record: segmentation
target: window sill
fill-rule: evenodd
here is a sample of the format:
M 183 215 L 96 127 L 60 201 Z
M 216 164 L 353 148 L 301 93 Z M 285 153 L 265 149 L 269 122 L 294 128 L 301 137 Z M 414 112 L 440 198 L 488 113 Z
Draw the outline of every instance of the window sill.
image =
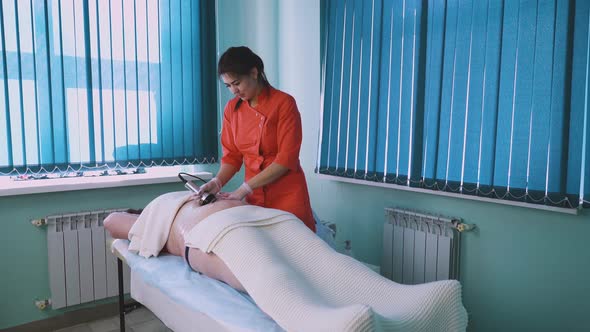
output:
M 571 208 L 564 208 L 527 203 L 482 197 L 439 191 L 430 190 L 426 189 L 409 187 L 393 184 L 359 180 L 330 175 L 320 174 L 315 174 L 321 179 L 331 180 L 356 184 L 388 188 L 399 190 L 423 193 L 454 198 L 465 199 L 486 202 L 504 205 L 516 206 L 520 207 L 568 214 L 575 215 L 579 215 L 579 209 Z
M 196 175 L 206 180 L 211 179 L 213 175 L 209 172 L 199 171 L 194 171 L 191 166 L 171 166 L 167 167 L 158 167 L 146 168 L 146 173 L 140 174 L 87 177 L 83 177 L 19 181 L 12 180 L 8 177 L 0 177 L 0 197 L 44 193 L 94 189 L 132 186 L 141 185 L 180 182 L 178 175 L 180 171 Z

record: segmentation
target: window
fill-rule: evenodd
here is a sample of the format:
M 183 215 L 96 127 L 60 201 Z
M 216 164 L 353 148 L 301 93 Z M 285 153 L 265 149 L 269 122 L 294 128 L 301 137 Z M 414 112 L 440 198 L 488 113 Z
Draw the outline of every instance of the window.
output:
M 0 5 L 0 106 L 0 173 L 77 170 L 91 168 L 211 162 L 217 157 L 216 93 L 214 8 L 210 1 L 168 0 L 93 0 L 89 1 L 67 0 L 2 1 Z
M 317 172 L 341 177 L 494 198 L 565 207 L 577 207 L 587 203 L 590 192 L 590 171 L 587 163 L 590 152 L 588 119 L 590 35 L 589 15 L 590 3 L 583 1 L 512 1 L 490 0 L 479 1 L 355 0 L 327 0 L 325 9 L 323 59 L 323 111 Z

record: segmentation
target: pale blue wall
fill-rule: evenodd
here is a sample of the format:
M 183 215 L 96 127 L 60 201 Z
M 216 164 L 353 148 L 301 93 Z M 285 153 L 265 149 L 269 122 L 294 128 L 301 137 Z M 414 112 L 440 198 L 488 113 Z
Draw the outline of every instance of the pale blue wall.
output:
M 219 45 L 222 50 L 231 45 L 244 44 L 250 46 L 263 57 L 271 83 L 295 96 L 302 114 L 304 133 L 301 160 L 308 179 L 313 206 L 322 218 L 337 222 L 339 230 L 339 242 L 351 238 L 356 255 L 367 262 L 379 263 L 384 206 L 394 206 L 456 216 L 479 226 L 478 232 L 465 235 L 462 242 L 461 277 L 463 286 L 464 303 L 470 315 L 470 331 L 571 331 L 590 330 L 590 252 L 587 238 L 590 234 L 590 214 L 575 216 L 432 195 L 343 183 L 320 179 L 313 173 L 320 121 L 319 2 L 315 0 L 218 0 Z M 40 319 L 62 313 L 58 311 L 39 312 L 33 304 L 35 297 L 49 297 L 45 235 L 43 231 L 31 226 L 30 219 L 56 213 L 89 209 L 142 206 L 160 193 L 183 189 L 179 184 L 169 184 L 51 194 L 45 194 L 0 198 L 0 248 L 2 264 L 0 276 L 0 329 Z M 223 105 L 229 97 L 226 93 L 220 97 Z
M 149 201 L 162 193 L 183 189 L 181 184 L 167 184 L 163 185 L 137 186 L 120 189 L 115 188 L 17 196 L 11 197 L 0 197 L 0 259 L 1 264 L 0 283 L 0 329 L 25 323 L 61 314 L 64 310 L 38 310 L 34 304 L 35 299 L 45 299 L 50 297 L 48 273 L 46 229 L 32 226 L 30 220 L 54 214 L 94 210 L 132 207 L 137 208 L 145 206 Z

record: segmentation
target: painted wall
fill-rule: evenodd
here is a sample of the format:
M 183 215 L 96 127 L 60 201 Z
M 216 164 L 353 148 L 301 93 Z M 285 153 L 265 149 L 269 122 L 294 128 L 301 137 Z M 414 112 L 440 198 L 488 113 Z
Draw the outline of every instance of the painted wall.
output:
M 137 208 L 145 206 L 150 200 L 165 192 L 183 190 L 181 184 L 162 184 L 164 185 L 136 186 L 121 189 L 117 188 L 28 195 L 8 197 L 0 197 L 0 260 L 1 264 L 0 283 L 0 329 L 22 324 L 62 314 L 69 309 L 39 311 L 34 304 L 35 299 L 46 299 L 50 297 L 48 270 L 46 229 L 32 226 L 30 220 L 40 218 L 49 215 L 72 212 L 129 207 Z
M 320 179 L 314 173 L 320 116 L 320 67 L 319 2 L 315 0 L 218 0 L 219 50 L 223 51 L 228 45 L 247 44 L 264 59 L 270 81 L 277 87 L 291 93 L 296 99 L 303 118 L 304 134 L 301 158 L 308 180 L 313 207 L 323 219 L 337 222 L 339 243 L 351 238 L 356 258 L 375 264 L 379 264 L 382 238 L 383 208 L 391 206 L 413 209 L 459 217 L 478 226 L 478 231 L 464 236 L 462 242 L 461 273 L 464 303 L 469 313 L 471 331 L 571 331 L 590 330 L 590 252 L 587 239 L 590 234 L 590 212 L 584 211 L 579 217 L 522 208 L 352 184 Z M 161 193 L 183 189 L 179 184 L 168 184 L 50 194 L 43 194 L 0 198 L 0 256 L 2 263 L 0 278 L 0 329 L 60 314 L 61 311 L 39 311 L 33 304 L 34 299 L 49 297 L 45 232 L 30 225 L 30 219 L 61 212 L 103 208 L 140 207 Z M 220 98 L 222 106 L 228 100 L 229 95 L 222 91 Z

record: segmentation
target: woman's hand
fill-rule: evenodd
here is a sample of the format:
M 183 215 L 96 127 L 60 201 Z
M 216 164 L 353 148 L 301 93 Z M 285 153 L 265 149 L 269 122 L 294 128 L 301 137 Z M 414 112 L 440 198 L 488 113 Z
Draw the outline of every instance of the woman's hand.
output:
M 216 176 L 209 181 L 201 186 L 200 185 L 198 197 L 199 196 L 200 196 L 204 193 L 209 193 L 215 195 L 220 192 L 222 188 L 222 183 Z
M 246 196 L 252 193 L 252 190 L 250 186 L 245 182 L 241 185 L 241 186 L 234 191 L 230 193 L 224 192 L 219 193 L 217 196 L 222 199 L 231 200 L 241 200 L 245 199 Z

